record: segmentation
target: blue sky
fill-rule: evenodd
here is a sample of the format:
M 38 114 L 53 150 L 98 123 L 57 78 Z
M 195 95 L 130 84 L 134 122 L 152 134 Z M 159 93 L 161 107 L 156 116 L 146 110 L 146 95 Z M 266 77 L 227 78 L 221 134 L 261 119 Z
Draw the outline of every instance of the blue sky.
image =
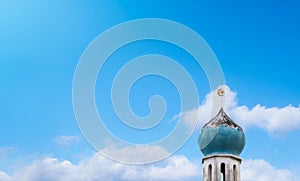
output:
M 241 156 L 246 160 L 246 165 L 250 167 L 252 162 L 273 168 L 271 174 L 291 174 L 294 178 L 300 171 L 300 158 L 295 156 L 300 150 L 300 119 L 299 114 L 300 94 L 299 75 L 300 45 L 300 3 L 296 1 L 249 1 L 245 2 L 235 1 L 211 1 L 207 2 L 191 1 L 187 2 L 177 1 L 91 1 L 87 2 L 71 1 L 52 1 L 47 2 L 14 0 L 0 3 L 0 80 L 1 84 L 0 95 L 0 119 L 1 123 L 0 134 L 0 170 L 11 177 L 22 168 L 41 162 L 50 157 L 60 160 L 69 160 L 73 165 L 80 164 L 84 159 L 93 159 L 94 150 L 82 136 L 74 115 L 72 101 L 72 86 L 74 73 L 81 55 L 92 40 L 109 28 L 123 22 L 143 18 L 160 18 L 176 21 L 194 30 L 206 40 L 218 58 L 230 91 L 238 94 L 227 98 L 238 104 L 228 108 L 229 113 L 238 122 L 245 125 L 247 144 Z M 133 86 L 129 96 L 131 105 L 137 115 L 144 116 L 149 115 L 148 100 L 153 95 L 158 94 L 165 98 L 168 107 L 164 123 L 159 127 L 148 132 L 133 130 L 119 124 L 117 117 L 114 113 L 110 99 L 110 87 L 115 74 L 125 64 L 134 57 L 151 53 L 161 54 L 172 58 L 185 67 L 197 84 L 201 105 L 205 106 L 206 95 L 211 91 L 204 72 L 191 56 L 179 48 L 164 42 L 147 40 L 142 42 L 136 42 L 123 47 L 110 57 L 97 80 L 96 97 L 97 106 L 112 133 L 125 140 L 136 143 L 146 143 L 167 135 L 175 125 L 169 121 L 180 112 L 180 101 L 175 87 L 166 80 L 156 76 L 144 77 Z M 198 128 L 186 144 L 172 156 L 177 158 L 183 155 L 188 161 L 187 165 L 195 163 L 200 165 L 202 156 L 197 146 L 197 138 L 201 129 Z M 271 116 L 253 117 L 253 121 L 246 119 L 240 119 L 239 115 L 255 114 L 253 107 L 258 105 L 267 106 L 261 109 L 261 113 L 280 115 L 273 125 Z M 249 108 L 248 112 L 237 113 L 238 107 L 243 105 Z M 119 173 L 113 173 L 115 179 L 122 180 Z M 202 175 L 193 175 L 186 180 L 192 180 Z M 280 130 L 276 125 L 285 125 L 284 131 Z M 284 110 L 288 105 L 292 107 Z M 268 108 L 275 108 L 271 112 Z

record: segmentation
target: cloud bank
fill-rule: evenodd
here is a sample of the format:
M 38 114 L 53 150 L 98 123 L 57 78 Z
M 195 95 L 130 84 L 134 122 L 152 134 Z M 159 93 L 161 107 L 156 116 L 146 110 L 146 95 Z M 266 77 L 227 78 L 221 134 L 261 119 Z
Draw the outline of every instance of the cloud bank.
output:
M 201 170 L 199 162 L 191 162 L 186 157 L 181 155 L 173 156 L 166 160 L 155 164 L 135 166 L 122 164 L 112 161 L 98 154 L 94 154 L 93 156 L 85 159 L 76 164 L 74 164 L 67 160 L 61 160 L 51 157 L 47 157 L 43 159 L 34 161 L 32 164 L 19 169 L 11 176 L 4 172 L 0 172 L 0 181 L 82 181 L 141 181 L 139 180 L 148 181 L 178 181 L 176 180 L 184 181 L 201 180 Z M 253 160 L 251 159 L 243 161 L 241 168 L 241 177 L 243 181 L 296 181 L 295 176 L 287 169 L 279 169 L 274 167 L 264 160 Z
M 191 162 L 184 156 L 173 156 L 163 162 L 151 165 L 135 166 L 117 163 L 110 160 L 98 154 L 96 154 L 89 158 L 82 160 L 78 164 L 74 164 L 67 160 L 60 160 L 56 158 L 48 157 L 41 160 L 34 161 L 31 165 L 18 169 L 11 177 L 4 172 L 0 172 L 0 181 L 77 181 L 118 181 L 159 180 L 192 180 L 192 178 L 199 178 L 201 170 L 199 164 Z
M 229 116 L 239 124 L 243 127 L 251 127 L 253 126 L 261 128 L 267 131 L 273 135 L 281 135 L 285 134 L 290 131 L 300 129 L 300 105 L 297 107 L 290 105 L 281 108 L 277 107 L 268 107 L 258 104 L 252 108 L 250 108 L 244 105 L 240 106 L 238 104 L 237 97 L 237 93 L 232 91 L 228 86 L 222 86 L 225 87 L 225 109 Z M 217 110 L 216 102 L 220 102 L 216 96 L 217 92 L 215 90 L 206 95 L 205 101 L 199 107 L 192 110 L 181 113 L 179 117 L 189 125 L 189 123 L 192 120 L 198 119 L 199 123 L 199 126 L 201 126 L 206 122 L 212 118 L 212 116 L 216 114 Z

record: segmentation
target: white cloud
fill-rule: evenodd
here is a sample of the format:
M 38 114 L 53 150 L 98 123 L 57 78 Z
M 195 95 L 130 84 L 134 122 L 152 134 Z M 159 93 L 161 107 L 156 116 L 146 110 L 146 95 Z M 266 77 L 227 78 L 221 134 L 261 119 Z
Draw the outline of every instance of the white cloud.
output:
M 246 160 L 242 163 L 241 168 L 241 180 L 246 181 L 297 181 L 292 173 L 292 172 L 287 169 L 279 169 L 274 167 L 264 160 L 258 159 L 254 160 L 250 159 L 251 160 Z
M 0 171 L 0 181 L 11 181 L 11 177 L 10 177 L 4 172 Z
M 250 109 L 245 106 L 241 106 L 234 108 L 231 112 L 234 118 L 239 120 L 243 125 L 248 126 L 257 126 L 264 129 L 273 134 L 278 135 L 284 134 L 290 131 L 295 130 L 300 128 L 300 106 L 296 107 L 289 105 L 285 107 L 280 108 L 274 107 L 269 108 L 262 106 L 258 104 L 254 108 Z
M 112 181 L 120 180 L 129 181 L 140 180 L 161 180 L 159 181 L 168 180 L 191 180 L 194 178 L 200 178 L 200 164 L 191 162 L 184 156 L 173 156 L 163 162 L 150 165 L 143 165 L 137 166 L 122 164 L 112 161 L 98 154 L 96 154 L 91 157 L 81 161 L 77 164 L 74 164 L 67 160 L 59 160 L 55 158 L 48 157 L 41 160 L 34 161 L 31 165 L 25 167 L 18 170 L 11 176 L 8 176 L 5 172 L 0 172 L 0 181 L 52 181 L 98 181 L 103 180 L 107 181 L 114 180 Z
M 300 105 L 297 107 L 290 105 L 281 108 L 275 107 L 268 107 L 258 104 L 252 108 L 250 108 L 244 105 L 239 107 L 237 99 L 237 93 L 230 90 L 229 86 L 223 86 L 225 90 L 225 109 L 232 119 L 239 123 L 241 126 L 246 127 L 254 126 L 259 127 L 266 130 L 270 133 L 274 135 L 281 135 L 293 130 L 300 129 Z M 218 106 L 222 100 L 216 96 L 216 90 L 215 90 L 206 95 L 205 101 L 199 107 L 189 111 L 181 113 L 179 116 L 189 125 L 189 122 L 198 118 L 200 127 L 206 122 L 211 119 L 212 116 L 216 114 Z
M 60 136 L 55 138 L 54 141 L 56 145 L 61 146 L 69 146 L 75 143 L 80 142 L 80 138 L 76 136 L 70 136 L 62 135 Z
M 193 163 L 188 160 L 185 156 L 173 156 L 166 160 L 165 166 L 148 166 L 140 167 L 139 169 L 129 170 L 129 172 L 122 177 L 126 180 L 185 180 L 185 179 L 189 180 L 195 177 L 201 178 L 200 177 L 200 172 L 201 172 L 199 163 Z

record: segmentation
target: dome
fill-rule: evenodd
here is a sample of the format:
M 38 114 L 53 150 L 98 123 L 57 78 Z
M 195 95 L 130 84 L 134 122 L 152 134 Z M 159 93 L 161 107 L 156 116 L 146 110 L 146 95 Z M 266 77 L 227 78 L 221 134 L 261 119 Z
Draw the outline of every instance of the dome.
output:
M 238 156 L 242 151 L 245 145 L 245 136 L 243 131 L 241 127 L 239 126 L 227 116 L 222 107 L 217 115 L 204 125 L 201 131 L 198 142 L 199 147 L 201 151 L 204 155 L 219 154 L 232 154 Z

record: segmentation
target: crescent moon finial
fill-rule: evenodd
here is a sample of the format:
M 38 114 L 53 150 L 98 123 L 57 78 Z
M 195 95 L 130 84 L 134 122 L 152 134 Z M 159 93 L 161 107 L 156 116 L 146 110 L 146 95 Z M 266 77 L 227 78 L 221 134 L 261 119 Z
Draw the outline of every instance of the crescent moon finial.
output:
M 221 97 L 223 97 L 225 95 L 225 91 L 221 88 L 217 90 L 217 94 Z

